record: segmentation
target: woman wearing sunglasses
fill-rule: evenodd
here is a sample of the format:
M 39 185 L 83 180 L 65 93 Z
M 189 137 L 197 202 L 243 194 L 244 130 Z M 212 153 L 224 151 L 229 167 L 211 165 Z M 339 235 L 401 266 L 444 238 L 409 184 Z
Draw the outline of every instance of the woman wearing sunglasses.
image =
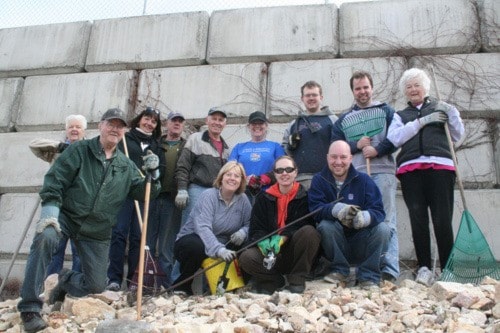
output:
M 277 182 L 256 198 L 251 217 L 249 233 L 249 242 L 255 241 L 280 228 L 286 227 L 272 236 L 261 241 L 257 245 L 246 250 L 242 253 L 239 259 L 241 268 L 252 277 L 253 292 L 271 294 L 275 291 L 282 288 L 294 293 L 302 293 L 305 289 L 306 276 L 309 272 L 320 245 L 320 235 L 315 229 L 313 219 L 309 217 L 287 228 L 286 225 L 309 213 L 308 206 L 307 192 L 296 180 L 298 170 L 294 160 L 288 156 L 282 156 L 274 161 L 273 170 Z

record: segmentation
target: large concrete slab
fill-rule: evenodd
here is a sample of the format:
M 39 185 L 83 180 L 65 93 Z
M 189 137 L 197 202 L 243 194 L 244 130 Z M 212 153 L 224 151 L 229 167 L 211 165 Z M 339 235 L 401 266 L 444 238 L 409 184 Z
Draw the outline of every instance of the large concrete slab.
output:
M 25 192 L 23 193 L 38 191 L 43 182 L 43 177 L 49 168 L 49 164 L 38 158 L 33 154 L 29 148 L 29 143 L 34 139 L 42 138 L 62 141 L 65 136 L 64 131 L 33 132 L 0 133 L 0 146 L 4 148 L 0 150 L 0 189 L 0 193 Z M 86 137 L 91 138 L 99 134 L 97 130 L 86 130 Z M 64 122 L 64 117 L 61 121 Z
M 339 59 L 310 61 L 276 62 L 271 64 L 269 70 L 267 109 L 273 116 L 295 115 L 304 106 L 300 100 L 301 95 L 300 88 L 306 81 L 312 80 L 316 81 L 322 85 L 324 98 L 323 104 L 329 106 L 334 112 L 339 113 L 348 109 L 354 101 L 351 93 L 349 82 L 352 73 L 357 70 L 365 70 L 371 73 L 374 81 L 374 98 L 381 101 L 385 101 L 396 107 L 403 107 L 403 102 L 398 91 L 398 81 L 406 67 L 406 59 L 399 57 L 389 58 L 351 59 Z
M 13 129 L 13 120 L 16 118 L 22 89 L 24 83 L 24 79 L 20 78 L 12 78 L 8 79 L 0 79 L 0 132 L 7 132 Z
M 475 188 L 493 188 L 498 182 L 496 172 L 496 164 L 493 139 L 491 134 L 492 130 L 488 121 L 482 120 L 464 120 L 465 130 L 464 138 L 459 143 L 456 149 L 456 153 L 460 175 L 465 186 Z
M 340 57 L 361 57 L 415 55 L 416 53 L 428 54 L 470 53 L 478 51 L 481 45 L 478 15 L 473 1 L 467 0 L 444 1 L 426 0 L 387 0 L 383 1 L 369 1 L 345 3 L 340 6 L 339 15 Z
M 8 77 L 81 72 L 84 67 L 91 27 L 91 22 L 75 22 L 71 23 L 56 24 L 5 29 L 0 30 L 0 77 Z
M 25 82 L 15 126 L 18 131 L 45 130 L 63 129 L 65 116 L 72 114 L 81 114 L 85 116 L 89 123 L 97 123 L 104 112 L 110 107 L 118 107 L 127 112 L 131 109 L 130 100 L 135 93 L 136 71 L 118 71 L 116 72 L 84 73 L 61 75 L 28 77 Z
M 176 66 L 200 65 L 205 61 L 209 17 L 207 12 L 192 12 L 164 15 L 155 15 L 95 21 L 92 29 L 85 69 L 89 71 L 101 71 L 154 68 Z
M 500 52 L 500 1 L 496 0 L 477 0 L 479 7 L 479 13 L 481 21 L 481 29 L 482 45 L 485 50 L 489 52 Z
M 498 226 L 498 216 L 500 216 L 500 207 L 497 202 L 500 202 L 500 189 L 492 190 L 465 190 L 465 198 L 469 211 L 475 220 L 485 237 L 493 254 L 498 261 L 500 258 L 500 243 L 498 240 L 500 236 Z M 405 260 L 416 260 L 408 212 L 400 191 L 397 196 L 397 218 L 400 259 Z M 463 212 L 462 200 L 459 191 L 455 191 L 454 196 L 455 203 L 453 217 L 453 227 L 455 236 L 457 234 Z M 433 257 L 436 252 L 435 238 L 433 236 L 432 241 L 432 249 Z
M 240 9 L 213 12 L 210 19 L 209 39 L 207 54 L 207 62 L 214 64 L 222 63 L 295 60 L 334 58 L 338 54 L 337 33 L 337 25 L 338 10 L 335 4 L 329 5 L 314 5 Z
M 431 78 L 431 88 L 430 95 L 437 96 L 436 88 L 433 85 L 431 65 L 434 69 L 436 80 L 441 98 L 452 103 L 466 116 L 476 117 L 480 116 L 485 117 L 500 118 L 500 53 L 482 53 L 478 54 L 457 54 L 445 56 L 419 57 L 412 57 L 409 62 L 410 67 L 418 67 L 426 70 Z
M 195 119 L 205 118 L 210 107 L 221 107 L 227 112 L 229 118 L 240 117 L 246 117 L 255 110 L 264 110 L 267 75 L 267 66 L 263 63 L 252 63 L 248 64 L 235 64 L 181 67 L 145 70 L 140 73 L 137 101 L 138 108 L 147 105 L 152 105 L 160 110 L 164 117 L 170 110 L 183 112 L 186 118 Z

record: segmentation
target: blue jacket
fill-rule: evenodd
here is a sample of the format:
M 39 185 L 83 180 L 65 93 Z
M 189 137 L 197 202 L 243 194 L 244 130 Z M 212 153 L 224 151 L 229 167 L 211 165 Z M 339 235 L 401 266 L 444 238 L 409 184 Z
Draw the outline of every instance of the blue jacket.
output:
M 385 217 L 381 193 L 375 183 L 367 174 L 357 171 L 351 164 L 347 177 L 340 189 L 338 190 L 333 176 L 327 165 L 312 178 L 311 186 L 308 192 L 309 210 L 313 211 L 321 207 L 321 210 L 314 216 L 317 222 L 324 220 L 332 220 L 339 221 L 332 216 L 331 212 L 334 205 L 333 201 L 343 197 L 339 202 L 361 206 L 361 210 L 367 210 L 371 217 L 371 223 L 369 227 L 372 227 L 384 221 Z M 344 227 L 346 231 L 352 232 L 356 232 L 357 230 Z

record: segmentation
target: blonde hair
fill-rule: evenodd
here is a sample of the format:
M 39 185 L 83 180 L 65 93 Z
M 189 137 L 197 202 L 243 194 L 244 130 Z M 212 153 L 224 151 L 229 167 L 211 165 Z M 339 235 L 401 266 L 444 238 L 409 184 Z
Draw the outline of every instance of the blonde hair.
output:
M 235 161 L 230 161 L 223 165 L 213 183 L 213 186 L 218 189 L 221 187 L 223 177 L 226 173 L 235 168 L 238 168 L 241 174 L 241 182 L 239 187 L 236 192 L 236 194 L 240 194 L 244 192 L 246 188 L 246 174 L 244 168 L 242 164 Z
M 82 126 L 84 130 L 87 128 L 87 122 L 86 118 L 82 115 L 70 115 L 66 117 L 65 122 L 65 128 L 68 129 L 72 121 L 78 121 Z

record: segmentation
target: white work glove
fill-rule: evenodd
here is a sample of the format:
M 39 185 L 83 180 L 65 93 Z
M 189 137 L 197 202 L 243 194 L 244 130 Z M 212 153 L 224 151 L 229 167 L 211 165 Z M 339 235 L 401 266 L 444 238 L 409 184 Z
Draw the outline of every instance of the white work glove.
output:
M 53 226 L 57 233 L 61 233 L 61 229 L 58 220 L 59 213 L 60 209 L 58 207 L 51 205 L 46 205 L 41 207 L 41 215 L 39 220 L 36 225 L 36 233 L 41 233 L 49 226 Z
M 352 222 L 354 229 L 360 229 L 365 228 L 369 226 L 371 222 L 371 217 L 368 211 L 364 210 L 363 211 L 359 211 L 355 216 Z
M 230 242 L 237 246 L 238 246 L 242 245 L 244 241 L 245 241 L 247 236 L 246 232 L 242 229 L 240 229 L 232 234 L 230 238 Z
M 437 111 L 439 112 L 434 112 L 426 116 L 422 117 L 418 119 L 420 125 L 420 129 L 427 125 L 433 123 L 444 123 L 447 121 L 448 117 L 446 113 L 442 111 Z
M 187 205 L 189 198 L 189 196 L 187 190 L 179 190 L 175 198 L 175 203 L 176 207 L 180 209 L 184 209 Z
M 158 171 L 159 163 L 159 157 L 156 155 L 150 150 L 148 150 L 145 156 L 142 157 L 143 161 L 143 170 L 149 173 L 150 173 L 152 179 L 154 180 L 158 179 L 159 175 L 159 169 Z
M 236 252 L 231 250 L 229 250 L 226 248 L 222 248 L 218 250 L 217 255 L 220 258 L 227 262 L 230 262 L 236 258 Z
M 60 152 L 60 148 L 61 143 L 60 141 L 45 139 L 34 139 L 29 143 L 29 147 L 33 154 L 39 158 L 47 162 L 51 163 L 55 158 L 56 154 Z
M 353 227 L 352 226 L 352 222 L 354 217 L 360 210 L 359 206 L 346 204 L 344 203 L 336 203 L 333 207 L 331 212 L 333 217 L 338 219 L 343 225 L 349 228 Z

